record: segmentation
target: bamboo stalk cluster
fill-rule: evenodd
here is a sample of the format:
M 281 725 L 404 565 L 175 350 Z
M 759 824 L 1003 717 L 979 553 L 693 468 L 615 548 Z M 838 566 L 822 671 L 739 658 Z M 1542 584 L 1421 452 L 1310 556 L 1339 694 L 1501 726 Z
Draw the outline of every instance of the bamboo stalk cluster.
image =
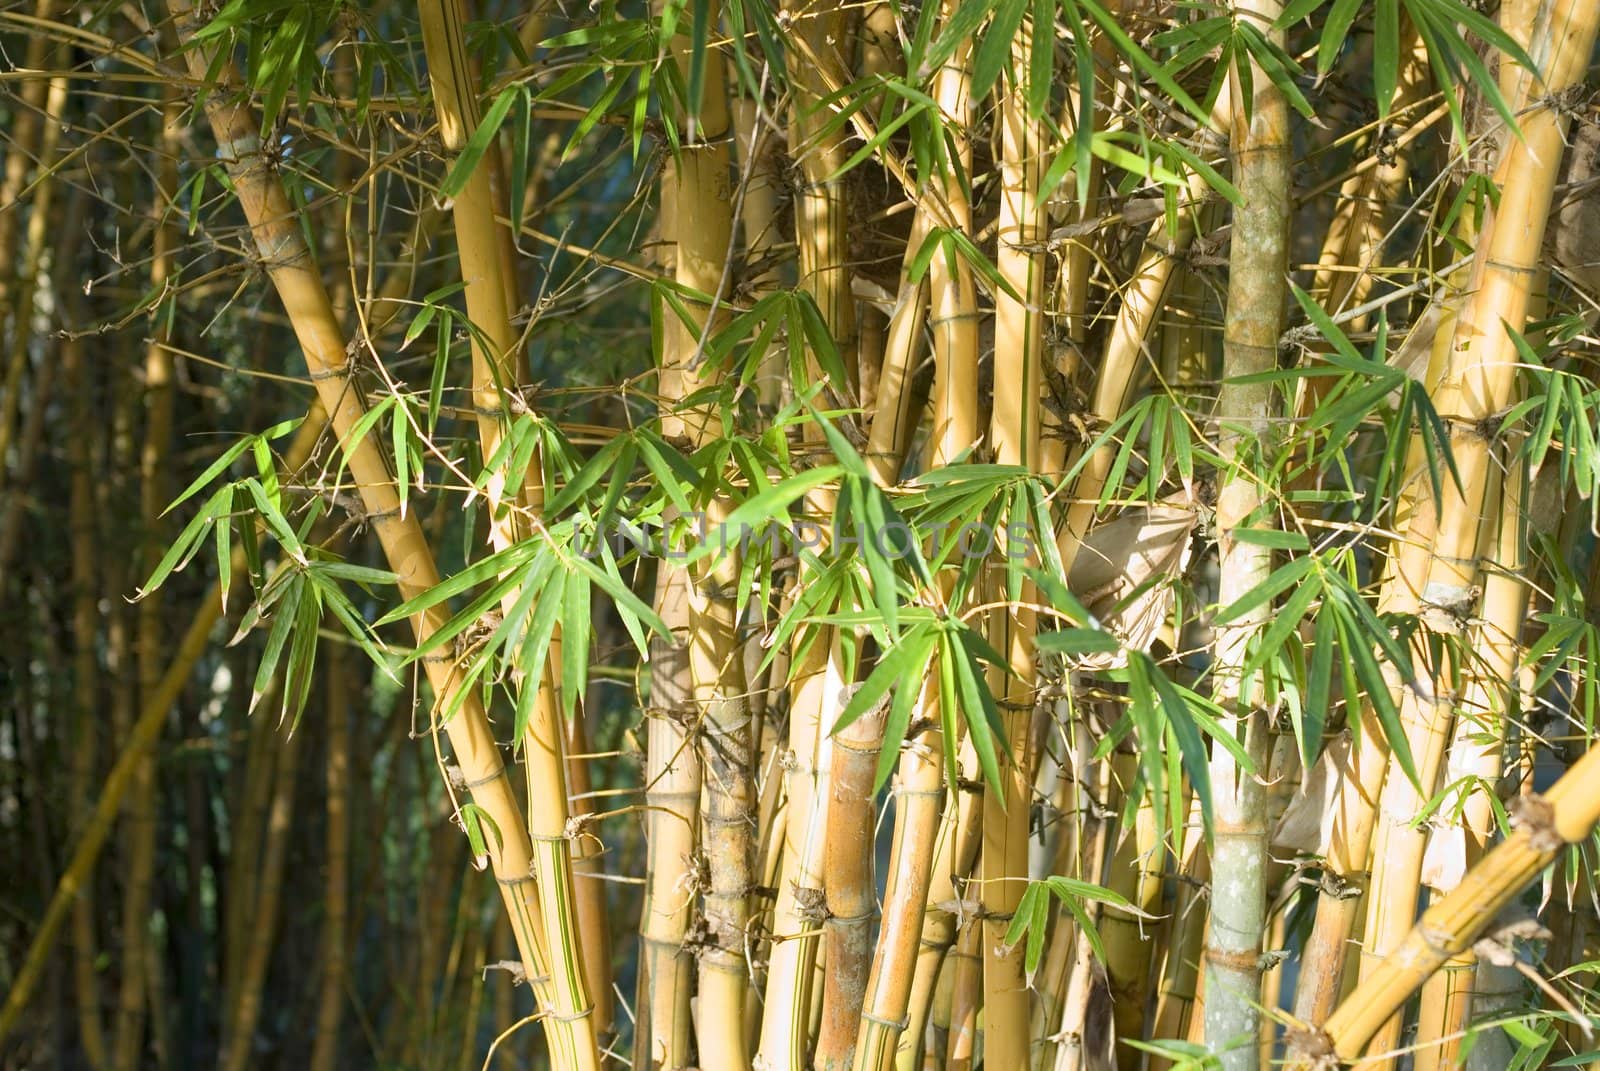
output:
M 1584 265 L 1551 262 L 1550 221 L 1591 196 L 1593 164 L 1567 148 L 1597 121 L 1588 93 L 1600 11 L 1585 0 L 1517 0 L 1490 17 L 1457 0 L 1243 0 L 1211 8 L 1068 0 L 920 4 L 731 0 L 520 12 L 458 0 L 335 10 L 261 0 L 84 15 L 41 1 L 0 12 L 0 45 L 18 39 L 0 192 L 0 488 L 0 591 L 47 627 L 5 626 L 16 710 L 0 733 L 0 833 L 39 877 L 1 926 L 0 1066 L 187 1066 L 486 1065 L 727 1071 L 1037 1068 L 1479 1067 L 1590 1059 L 1597 995 L 1594 530 L 1600 404 Z M 200 436 L 311 412 L 223 447 Z M 104 224 L 83 215 L 132 191 L 143 201 Z M 119 244 L 124 215 L 150 249 L 134 266 Z M 283 1029 L 290 992 L 307 1037 Z

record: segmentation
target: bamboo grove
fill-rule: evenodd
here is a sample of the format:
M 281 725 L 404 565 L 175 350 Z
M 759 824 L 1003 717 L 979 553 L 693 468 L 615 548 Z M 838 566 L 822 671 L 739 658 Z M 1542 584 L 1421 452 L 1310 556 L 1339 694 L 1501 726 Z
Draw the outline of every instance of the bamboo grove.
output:
M 11 0 L 0 7 L 0 788 L 0 1068 L 515 1068 L 764 1071 L 1526 1068 L 1591 1064 L 1600 1017 L 1600 545 L 1600 101 L 1592 0 L 594 0 L 590 3 Z

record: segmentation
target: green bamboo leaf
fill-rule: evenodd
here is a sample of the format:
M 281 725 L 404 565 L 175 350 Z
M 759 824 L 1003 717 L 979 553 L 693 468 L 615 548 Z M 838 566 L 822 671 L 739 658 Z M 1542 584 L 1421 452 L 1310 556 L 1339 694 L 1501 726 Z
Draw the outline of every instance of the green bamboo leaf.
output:
M 926 83 L 954 54 L 958 47 L 976 39 L 979 28 L 997 5 L 997 0 L 972 0 L 955 6 L 954 12 L 941 29 L 940 33 L 924 55 L 919 56 L 915 46 L 908 56 L 908 67 L 916 72 L 915 77 L 919 83 Z
M 1331 622 L 1332 611 L 1325 605 L 1316 617 L 1311 658 L 1307 678 L 1307 697 L 1303 709 L 1303 716 L 1292 723 L 1304 768 L 1310 770 L 1313 766 L 1320 751 L 1331 704 L 1332 662 L 1338 632 Z
M 1314 574 L 1296 588 L 1279 609 L 1275 611 L 1267 627 L 1256 642 L 1254 651 L 1246 661 L 1241 671 L 1242 676 L 1249 677 L 1258 671 L 1277 654 L 1292 634 L 1296 632 L 1302 619 L 1313 602 L 1321 593 L 1321 583 Z
M 499 578 L 475 598 L 460 612 L 452 616 L 446 623 L 432 631 L 405 656 L 402 664 L 410 664 L 431 654 L 484 620 L 486 614 L 495 611 L 504 597 L 528 582 L 529 578 L 514 573 Z
M 915 103 L 903 110 L 892 119 L 878 128 L 870 139 L 865 142 L 834 172 L 823 181 L 831 183 L 852 171 L 868 158 L 876 158 L 890 140 L 904 127 L 922 115 L 925 109 L 921 103 Z
M 396 474 L 395 485 L 398 496 L 400 514 L 403 518 L 406 512 L 410 480 L 409 466 L 410 454 L 408 447 L 409 415 L 396 395 L 396 402 L 391 423 L 394 463 Z
M 1030 0 L 998 0 L 988 29 L 974 53 L 970 91 L 974 100 L 983 100 L 994 85 L 1001 71 L 1009 66 L 1014 43 Z
M 892 562 L 882 545 L 889 531 L 889 522 L 882 493 L 872 481 L 853 479 L 845 483 L 846 495 L 841 504 L 858 516 L 861 523 L 857 524 L 860 553 L 871 579 L 872 602 L 878 611 L 892 643 L 899 630 L 899 587 Z M 849 523 L 841 513 L 835 516 L 837 521 Z
M 402 340 L 399 350 L 403 351 L 432 324 L 435 318 L 441 312 L 441 307 L 433 304 L 424 304 L 413 318 Z
M 1003 748 L 1006 743 L 1004 729 L 992 694 L 989 690 L 975 656 L 969 646 L 976 638 L 970 629 L 960 628 L 953 632 L 954 644 L 954 678 L 960 697 L 962 714 L 986 783 L 993 794 L 989 802 L 1004 808 L 1004 787 L 1001 777 L 997 744 Z
M 895 686 L 913 690 L 920 679 L 937 636 L 931 629 L 920 628 L 908 632 L 899 643 L 885 652 L 865 681 L 858 687 L 829 731 L 830 735 L 836 735 L 876 708 Z
M 485 828 L 493 835 L 497 846 L 503 846 L 503 834 L 491 815 L 478 805 L 469 802 L 461 805 L 459 812 L 459 822 L 469 840 L 469 846 L 480 870 L 487 865 L 490 853 L 484 832 Z
M 837 345 L 830 332 L 813 297 L 806 290 L 791 291 L 792 301 L 792 325 L 797 319 L 800 330 L 794 334 L 804 339 L 826 380 L 833 383 L 845 384 L 850 382 L 850 377 L 843 364 Z
M 1111 13 L 1096 0 L 1069 0 L 1063 7 L 1081 6 L 1098 25 L 1119 51 L 1133 65 L 1149 77 L 1174 101 L 1186 110 L 1199 124 L 1210 125 L 1209 112 L 1196 103 L 1161 63 L 1150 56 L 1130 37 Z
M 308 573 L 302 586 L 303 594 L 296 609 L 296 621 L 289 647 L 289 656 L 284 687 L 284 705 L 280 718 L 290 721 L 291 731 L 296 730 L 309 698 L 313 681 L 319 628 L 323 614 L 320 590 Z
M 640 429 L 634 437 L 640 455 L 649 470 L 677 510 L 683 514 L 694 513 L 694 508 L 683 488 L 694 488 L 700 480 L 700 472 L 666 441 L 649 429 Z
M 821 467 L 803 471 L 778 482 L 740 503 L 722 522 L 724 530 L 737 533 L 747 529 L 759 534 L 765 526 L 778 519 L 787 520 L 789 507 L 816 489 L 839 480 L 845 471 L 841 465 L 826 465 Z M 712 545 L 702 545 L 690 553 L 688 560 L 692 562 L 704 557 L 715 549 Z
M 1032 14 L 1031 37 L 1028 48 L 1028 69 L 1026 92 L 1029 118 L 1035 120 L 1044 119 L 1049 109 L 1053 79 L 1055 47 L 1055 18 L 1056 0 L 1032 0 Z
M 160 560 L 138 593 L 140 598 L 157 589 L 172 573 L 185 567 L 197 551 L 209 525 L 217 523 L 227 524 L 226 516 L 231 507 L 234 488 L 230 485 L 215 492 L 197 514 L 185 527 Z
M 304 590 L 303 581 L 297 574 L 290 574 L 283 594 L 277 605 L 252 688 L 252 692 L 247 711 L 252 714 L 268 692 L 275 675 L 285 645 L 296 622 L 298 606 Z
M 547 686 L 549 647 L 561 615 L 563 583 L 553 580 L 544 587 L 543 597 L 537 599 L 515 658 L 515 664 L 523 673 L 517 696 L 514 717 L 514 738 L 521 744 L 525 739 L 539 692 Z
M 232 524 L 224 511 L 213 526 L 218 571 L 219 605 L 226 611 L 227 598 L 232 580 L 231 536 Z M 232 507 L 233 489 L 229 486 L 226 500 L 228 510 Z M 248 525 L 252 522 L 247 518 L 244 523 Z
M 1374 63 L 1373 78 L 1379 120 L 1388 120 L 1398 82 L 1400 41 L 1399 8 L 1398 0 L 1376 0 L 1373 33 Z
M 319 582 L 320 594 L 324 605 L 343 625 L 347 634 L 356 643 L 388 680 L 398 681 L 384 653 L 384 645 L 372 632 L 370 627 L 337 585 L 331 583 L 323 584 Z
M 670 636 L 670 630 L 658 615 L 635 595 L 620 575 L 614 571 L 617 567 L 608 550 L 603 550 L 604 568 L 594 562 L 580 557 L 573 560 L 577 568 L 587 574 L 592 582 L 601 587 L 613 600 L 619 613 L 626 613 L 659 635 L 665 637 Z M 642 648 L 640 654 L 648 654 Z M 637 643 L 641 637 L 635 637 Z
M 453 199 L 464 190 L 478 164 L 497 136 L 500 128 L 517 98 L 528 91 L 523 84 L 513 84 L 500 92 L 486 110 L 482 119 L 455 160 L 440 188 L 440 197 Z
M 1143 653 L 1135 653 L 1136 657 L 1146 662 L 1149 679 L 1153 685 L 1169 726 L 1178 743 L 1181 762 L 1200 803 L 1207 836 L 1211 836 L 1213 816 L 1208 753 L 1193 713 L 1184 698 L 1162 670 Z
M 709 0 L 691 0 L 692 11 L 690 60 L 687 84 L 687 106 L 685 110 L 691 124 L 697 125 L 704 93 L 705 73 L 711 21 Z
M 960 784 L 957 763 L 959 736 L 956 660 L 965 656 L 956 653 L 952 630 L 942 628 L 938 634 L 939 650 L 938 655 L 939 713 L 943 746 L 945 785 L 953 787 Z
M 436 338 L 430 377 L 427 410 L 429 435 L 435 434 L 439 414 L 442 407 L 444 389 L 450 360 L 450 347 L 453 334 L 453 316 L 446 308 L 438 318 Z
M 586 693 L 591 631 L 589 583 L 576 573 L 567 574 L 562 602 L 561 675 L 561 692 L 562 710 L 569 719 L 575 715 L 579 698 Z
M 1214 624 L 1223 625 L 1249 614 L 1267 603 L 1290 587 L 1301 582 L 1312 570 L 1316 563 L 1312 556 L 1303 556 L 1292 559 L 1230 605 L 1221 608 L 1214 619 Z
M 1296 81 L 1299 69 L 1293 58 L 1274 42 L 1265 36 L 1257 26 L 1247 20 L 1238 20 L 1235 29 L 1246 50 L 1292 107 L 1305 118 L 1319 125 L 1314 110 L 1299 88 Z
M 426 611 L 472 588 L 518 569 L 527 564 L 540 551 L 540 545 L 533 542 L 516 543 L 479 560 L 438 584 L 406 601 L 380 618 L 376 625 L 381 627 Z
M 929 663 L 937 644 L 937 634 L 932 630 L 926 630 L 919 641 L 920 653 L 910 669 L 898 682 L 890 703 L 874 778 L 874 793 L 880 791 L 888 782 L 897 763 L 901 747 L 905 742 L 912 715 L 922 691 L 923 682 L 928 671 Z M 909 636 L 901 640 L 903 645 L 912 641 Z
M 1093 918 L 1079 899 L 1073 896 L 1063 896 L 1058 893 L 1058 898 L 1072 916 L 1077 925 L 1089 944 L 1093 955 L 1103 963 L 1106 957 L 1105 950 Z M 1052 878 L 1047 881 L 1054 892 L 1054 883 L 1057 879 Z
M 1345 672 L 1356 679 L 1347 684 L 1347 702 L 1357 695 L 1357 685 L 1366 692 L 1378 718 L 1381 729 L 1392 753 L 1408 778 L 1421 789 L 1413 755 L 1387 680 L 1372 653 L 1372 637 L 1359 632 L 1357 622 L 1347 617 L 1342 602 L 1331 604 L 1340 646 L 1347 656 Z
M 215 460 L 168 505 L 161 515 L 164 516 L 195 494 L 224 471 L 247 450 L 251 449 L 257 440 L 256 436 L 250 436 L 231 446 Z

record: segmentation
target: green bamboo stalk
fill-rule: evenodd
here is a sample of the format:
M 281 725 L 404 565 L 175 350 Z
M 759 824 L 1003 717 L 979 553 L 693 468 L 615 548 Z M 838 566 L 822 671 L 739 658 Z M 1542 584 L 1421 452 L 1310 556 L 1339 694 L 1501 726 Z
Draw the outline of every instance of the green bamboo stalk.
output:
M 1242 198 L 1233 215 L 1224 341 L 1224 378 L 1219 397 L 1220 453 L 1227 466 L 1219 489 L 1216 516 L 1220 556 L 1219 605 L 1229 607 L 1273 572 L 1270 549 L 1236 538 L 1236 530 L 1271 525 L 1255 470 L 1269 447 L 1278 396 L 1270 383 L 1240 383 L 1238 378 L 1275 369 L 1286 296 L 1289 189 L 1288 108 L 1283 95 L 1254 58 L 1235 57 L 1231 142 L 1235 184 Z M 1266 907 L 1265 872 L 1268 817 L 1261 783 L 1270 750 L 1270 715 L 1261 705 L 1259 686 L 1242 676 L 1250 639 L 1270 618 L 1271 609 L 1265 604 L 1216 628 L 1214 696 L 1227 713 L 1223 730 L 1241 738 L 1255 768 L 1246 770 L 1226 748 L 1215 748 L 1211 761 L 1214 831 L 1211 908 L 1206 943 L 1205 1038 L 1229 1071 L 1253 1071 L 1259 1064 L 1261 949 Z M 1274 0 L 1249 0 L 1234 5 L 1235 18 L 1250 19 L 1281 44 L 1281 31 L 1270 30 L 1282 7 Z M 1248 61 L 1252 97 L 1243 94 L 1241 66 Z

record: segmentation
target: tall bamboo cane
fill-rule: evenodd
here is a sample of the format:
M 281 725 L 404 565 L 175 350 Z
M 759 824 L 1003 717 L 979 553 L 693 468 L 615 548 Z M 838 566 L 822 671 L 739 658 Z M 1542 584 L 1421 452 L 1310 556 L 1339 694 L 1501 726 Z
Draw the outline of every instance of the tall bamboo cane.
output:
M 672 1071 L 691 1066 L 691 998 L 693 994 L 693 957 L 685 943 L 695 909 L 701 774 L 700 756 L 692 735 L 695 717 L 686 646 L 688 628 L 687 575 L 663 562 L 658 570 L 654 608 L 670 631 L 671 639 L 651 637 L 649 706 L 646 712 L 646 892 L 641 914 L 641 982 L 635 1052 L 635 1066 Z
M 72 407 L 72 433 L 68 449 L 71 468 L 70 505 L 74 605 L 73 720 L 69 828 L 73 837 L 80 838 L 91 813 L 87 803 L 99 751 L 100 732 L 95 723 L 98 706 L 96 644 L 98 625 L 95 549 L 97 530 L 93 485 L 91 382 L 81 338 L 64 339 L 61 350 Z M 106 1065 L 106 1046 L 101 1017 L 99 976 L 95 969 L 96 941 L 93 888 L 88 886 L 72 903 L 73 972 L 79 1039 L 91 1067 L 102 1068 Z
M 702 906 L 707 936 L 698 951 L 696 1029 L 700 1065 L 710 1071 L 743 1071 L 751 1062 L 744 1015 L 751 982 L 748 966 L 750 899 L 754 884 L 755 844 L 754 729 L 745 687 L 743 656 L 735 610 L 740 561 L 733 549 L 723 547 L 705 564 L 689 569 L 687 591 L 687 655 L 702 767 L 701 839 L 709 873 Z M 683 137 L 666 180 L 674 182 L 675 278 L 684 286 L 719 300 L 726 285 L 733 233 L 728 136 L 731 124 L 724 63 L 712 52 L 704 57 L 702 96 L 676 118 Z M 718 372 L 704 363 L 702 346 L 723 317 L 714 307 L 692 310 L 693 328 L 673 317 L 661 377 L 664 433 L 698 447 L 721 433 L 720 421 L 713 406 L 682 401 L 718 380 Z M 675 38 L 671 55 L 687 82 L 692 46 Z M 708 530 L 716 531 L 729 505 L 719 497 L 707 505 Z M 715 27 L 721 10 L 713 3 L 704 17 Z
M 816 1054 L 819 1064 L 834 1063 L 853 1042 L 866 950 L 856 932 L 871 913 L 861 903 L 862 876 L 857 802 L 834 809 L 836 780 L 850 781 L 851 763 L 835 774 L 833 765 L 844 753 L 829 736 L 841 710 L 841 648 L 832 628 L 823 625 L 792 672 L 789 752 L 785 775 L 788 796 L 783 859 L 773 923 L 775 939 L 770 958 L 757 1059 L 773 1071 L 796 1071 L 809 1063 L 817 962 L 823 951 L 820 929 L 840 954 L 825 974 L 833 992 L 822 992 Z M 837 0 L 794 0 L 783 5 L 794 27 L 785 42 L 790 54 L 792 89 L 787 140 L 804 180 L 794 207 L 800 284 L 815 302 L 849 372 L 857 372 L 857 320 L 848 264 L 849 210 L 845 184 L 838 174 L 847 156 L 843 131 L 829 131 L 825 102 L 837 86 L 849 83 L 846 61 L 848 8 Z M 840 873 L 841 884 L 822 880 L 830 839 L 836 856 L 851 860 L 851 876 Z M 825 487 L 807 496 L 806 511 L 821 518 L 833 515 L 833 496 Z M 817 428 L 805 427 L 800 434 L 807 450 L 821 450 L 823 439 Z M 813 354 L 806 371 L 812 384 L 824 382 Z M 831 384 L 836 392 L 849 393 L 849 384 Z M 827 919 L 837 905 L 839 920 Z
M 1485 571 L 1482 621 L 1472 628 L 1474 662 L 1467 667 L 1468 676 L 1449 751 L 1447 784 L 1470 777 L 1482 779 L 1459 803 L 1447 799 L 1440 808 L 1447 813 L 1459 805 L 1461 813 L 1449 826 L 1431 830 L 1429 838 L 1444 838 L 1443 850 L 1451 855 L 1459 852 L 1461 866 L 1475 865 L 1485 853 L 1497 827 L 1490 790 L 1500 776 L 1508 716 L 1514 708 L 1521 631 L 1528 609 L 1530 590 L 1521 573 L 1525 567 L 1522 536 L 1523 474 L 1515 465 L 1500 479 L 1502 508 L 1494 521 L 1497 528 L 1493 566 Z M 1455 1067 L 1470 1014 L 1477 957 L 1469 951 L 1453 958 L 1446 968 L 1429 979 L 1424 990 L 1413 1062 L 1417 1071 Z M 1430 882 L 1430 901 L 1442 898 L 1459 886 L 1453 868 Z
M 981 841 L 982 796 L 969 788 L 978 779 L 976 757 L 969 743 L 960 751 L 959 775 L 970 780 L 966 789 L 948 785 L 934 843 L 921 930 L 902 1033 L 896 1052 L 896 1067 L 909 1068 L 920 1053 L 941 973 L 957 970 L 945 962 L 952 942 L 964 937 L 965 946 L 958 954 L 960 985 L 961 1024 L 951 1023 L 952 1031 L 974 1026 L 964 1015 L 982 996 L 981 960 L 964 958 L 982 946 L 981 926 L 973 923 L 958 935 L 958 920 L 951 904 L 969 895 L 967 884 Z M 981 433 L 978 412 L 979 315 L 971 265 L 945 247 L 934 254 L 926 272 L 934 367 L 928 451 L 932 466 L 950 465 L 977 442 Z M 934 76 L 933 95 L 950 136 L 952 167 L 971 174 L 971 44 L 962 41 Z M 972 227 L 971 204 L 966 190 L 953 174 L 932 176 L 918 206 L 922 234 L 942 225 L 970 234 Z M 970 1056 L 970 1034 L 951 1038 L 950 1056 L 958 1061 Z M 918 745 L 942 750 L 960 745 L 929 732 Z M 931 788 L 932 772 L 911 770 L 920 792 Z M 957 4 L 946 0 L 939 12 L 944 25 L 955 15 Z
M 271 782 L 270 800 L 259 867 L 249 875 L 255 892 L 249 929 L 236 991 L 229 1005 L 231 1014 L 224 1025 L 219 1066 L 222 1071 L 245 1071 L 251 1057 L 262 1008 L 265 981 L 278 927 L 290 830 L 294 814 L 294 791 L 303 732 L 287 731 L 278 749 Z
M 1001 291 L 995 298 L 994 402 L 988 436 L 998 464 L 1038 468 L 1040 460 L 1045 261 L 1042 244 L 1046 228 L 1041 184 L 1045 162 L 1043 117 L 1031 114 L 1033 29 L 1030 19 L 1022 20 L 1011 49 L 1013 76 L 998 105 L 1001 140 L 1001 184 L 996 266 L 1012 292 Z M 1028 838 L 1031 791 L 1036 765 L 1031 728 L 1034 690 L 1033 636 L 1036 630 L 1032 584 L 1023 583 L 1019 605 L 996 612 L 989 620 L 989 642 L 1008 660 L 1010 673 L 991 672 L 990 685 L 1003 709 L 1002 719 L 1010 751 L 998 797 L 984 806 L 980 870 L 984 925 L 985 1060 L 999 1067 L 1025 1067 L 1030 1061 L 1029 999 L 1023 947 L 1008 947 L 1004 938 L 1024 891 L 1028 868 Z M 1008 556 L 1024 549 L 1007 545 L 997 549 Z M 995 577 L 999 592 L 1006 590 L 1003 578 Z
M 1271 550 L 1238 537 L 1238 530 L 1272 525 L 1254 469 L 1271 447 L 1277 393 L 1270 383 L 1239 383 L 1241 377 L 1275 369 L 1286 295 L 1287 243 L 1290 217 L 1288 111 L 1283 95 L 1254 58 L 1235 57 L 1231 135 L 1234 181 L 1242 198 L 1233 213 L 1223 357 L 1224 380 L 1219 397 L 1220 452 L 1227 464 L 1219 489 L 1216 520 L 1220 553 L 1218 603 L 1226 608 L 1260 584 L 1273 571 Z M 1206 944 L 1205 1039 L 1229 1070 L 1250 1071 L 1259 1065 L 1261 942 L 1264 923 L 1267 817 L 1262 782 L 1270 747 L 1270 720 L 1257 685 L 1243 676 L 1250 639 L 1271 616 L 1266 604 L 1216 628 L 1214 695 L 1227 712 L 1223 730 L 1241 738 L 1256 770 L 1245 770 L 1227 749 L 1216 748 L 1211 759 L 1214 823 L 1211 909 Z M 1254 21 L 1268 34 L 1282 7 L 1274 0 L 1251 0 L 1234 5 L 1235 17 Z M 1241 66 L 1250 63 L 1251 100 L 1243 94 Z
M 587 962 L 574 885 L 572 847 L 567 831 L 569 812 L 565 736 L 550 667 L 528 666 L 521 687 L 538 691 L 522 741 L 528 790 L 528 827 L 543 904 L 547 946 L 558 957 L 551 965 L 557 1004 L 554 1014 L 571 1034 L 576 1058 L 586 1065 L 599 1063 L 599 1029 L 590 992 L 596 986 L 609 991 L 607 977 L 589 979 L 586 974 L 608 965 Z M 473 396 L 481 448 L 487 459 L 501 443 L 508 398 L 517 384 L 519 341 L 511 321 L 516 290 L 514 272 L 506 259 L 508 234 L 496 218 L 504 203 L 493 182 L 497 152 L 490 152 L 473 171 L 454 201 L 455 232 L 469 318 L 477 329 L 473 339 Z M 429 0 L 421 5 L 422 27 L 434 98 L 445 148 L 454 154 L 463 151 L 479 123 L 477 90 L 465 44 L 465 0 Z M 492 473 L 486 487 L 492 540 L 497 550 L 512 544 L 524 527 L 504 490 L 509 473 Z M 522 502 L 535 506 L 543 498 L 535 466 L 522 481 Z M 598 886 L 587 886 L 586 894 L 598 893 Z
M 1421 596 L 1434 628 L 1450 629 L 1449 621 L 1472 610 L 1478 573 L 1480 523 L 1490 477 L 1495 415 L 1509 403 L 1518 360 L 1510 332 L 1525 324 L 1560 160 L 1567 117 L 1546 102 L 1523 114 L 1520 139 L 1509 141 L 1496 174 L 1502 197 L 1474 263 L 1471 298 L 1456 328 L 1456 345 L 1434 401 L 1437 410 L 1450 422 L 1453 452 L 1461 481 L 1446 483 L 1439 510 L 1438 536 L 1431 547 Z M 1401 693 L 1401 716 L 1421 781 L 1420 786 L 1391 769 L 1380 800 L 1367 933 L 1368 955 L 1381 958 L 1400 945 L 1414 918 L 1425 835 L 1410 822 L 1432 791 L 1448 739 L 1453 700 L 1444 681 L 1423 679 Z M 1581 80 L 1600 24 L 1600 9 L 1566 0 L 1554 0 L 1547 10 L 1545 35 L 1534 34 L 1536 59 L 1544 64 L 1540 99 L 1547 102 Z M 1397 1019 L 1379 1030 L 1374 1051 L 1392 1051 L 1401 1025 Z M 1391 1067 L 1391 1059 L 1378 1058 L 1373 1067 Z
M 316 1015 L 316 1032 L 310 1060 L 310 1071 L 333 1071 L 339 1051 L 340 1024 L 344 1008 L 348 958 L 350 814 L 351 793 L 350 756 L 351 670 L 343 645 L 335 644 L 328 650 L 325 684 L 326 716 L 328 720 L 325 765 L 326 816 L 325 839 L 327 858 L 325 912 L 318 942 L 322 956 Z
M 36 75 L 23 82 L 8 144 L 3 174 L 0 178 L 0 294 L 0 319 L 7 314 L 16 287 L 29 285 L 25 257 L 18 258 L 16 245 L 20 198 L 35 161 L 54 157 L 53 147 L 59 136 L 60 104 L 47 116 L 49 94 L 55 90 L 64 104 L 66 80 Z M 8 468 L 3 462 L 8 457 L 20 404 L 21 382 L 26 369 L 27 349 L 22 342 L 30 333 L 29 317 L 19 312 L 10 318 L 15 344 L 8 350 L 0 393 L 0 490 L 7 486 Z M 57 46 L 47 34 L 30 35 L 23 58 L 28 70 L 39 72 L 51 65 L 48 59 Z M 56 0 L 36 0 L 33 14 L 39 21 L 49 20 Z M 42 197 L 46 208 L 53 183 L 45 183 L 35 200 L 32 219 L 39 217 Z M 44 152 L 47 142 L 51 152 Z
M 206 102 L 206 114 L 261 256 L 299 340 L 313 380 L 342 444 L 365 411 L 359 394 L 350 389 L 354 365 L 322 281 L 282 186 L 263 155 L 254 117 L 248 105 L 229 98 L 240 80 L 230 64 L 219 60 L 220 81 Z M 532 846 L 477 693 L 469 691 L 444 727 L 475 803 L 484 810 L 502 836 L 489 839 L 491 862 L 513 921 L 524 968 L 542 989 L 556 988 L 565 1002 L 582 986 L 574 962 L 562 960 L 562 979 L 552 988 L 546 980 L 548 957 L 537 890 L 532 877 Z M 360 493 L 367 519 L 381 541 L 402 596 L 409 599 L 435 586 L 440 578 L 415 513 L 403 512 L 388 468 L 370 437 L 344 447 L 347 465 Z M 557 1061 L 575 1061 L 580 1067 L 597 1060 L 590 1031 L 586 1043 L 572 1020 L 557 1016 L 546 1023 Z M 425 659 L 425 667 L 437 698 L 447 704 L 457 691 L 457 673 L 448 657 Z M 414 616 L 412 624 L 420 643 L 447 620 L 443 606 Z M 185 52 L 192 76 L 202 80 L 215 59 L 214 48 L 200 46 Z M 171 5 L 185 40 L 193 33 L 192 10 L 180 0 Z
M 1422 984 L 1452 956 L 1464 951 L 1494 920 L 1499 911 L 1526 887 L 1565 846 L 1586 840 L 1600 818 L 1600 748 L 1591 749 L 1544 794 L 1525 796 L 1513 836 L 1489 852 L 1453 892 L 1429 908 L 1384 961 L 1367 974 L 1321 1030 L 1305 1030 L 1295 1036 L 1290 1068 L 1303 1069 L 1325 1066 L 1330 1056 L 1346 1062 L 1357 1059 L 1372 1038 Z
M 118 1071 L 133 1071 L 140 1056 L 146 999 L 146 956 L 151 954 L 149 907 L 155 860 L 155 767 L 153 757 L 147 755 L 137 776 L 129 807 L 130 852 L 123 904 L 123 974 L 120 987 L 113 1067 Z M 174 389 L 172 357 L 168 344 L 171 317 L 158 314 L 155 332 L 145 347 L 145 428 L 140 454 L 140 508 L 144 537 L 142 573 L 149 574 L 161 557 L 162 512 L 168 497 L 167 469 L 173 420 Z M 169 216 L 178 183 L 179 101 L 170 92 L 159 114 L 161 121 L 150 276 L 151 291 L 161 293 L 167 285 L 178 235 Z M 141 702 L 158 684 L 165 651 L 162 604 L 157 592 L 140 603 L 137 622 L 138 674 Z

